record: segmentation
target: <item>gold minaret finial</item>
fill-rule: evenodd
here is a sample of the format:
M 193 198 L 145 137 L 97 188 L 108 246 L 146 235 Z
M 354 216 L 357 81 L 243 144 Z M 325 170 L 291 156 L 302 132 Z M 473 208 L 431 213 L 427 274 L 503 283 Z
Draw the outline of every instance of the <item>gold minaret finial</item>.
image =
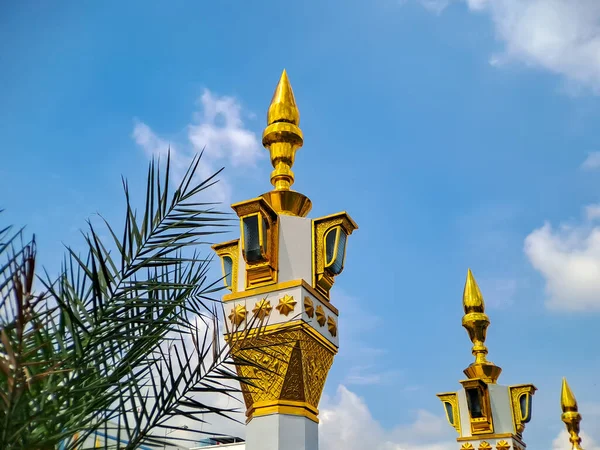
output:
M 578 407 L 576 399 L 565 378 L 563 377 L 562 383 L 561 400 L 561 406 L 563 413 L 561 417 L 562 420 L 566 425 L 567 430 L 570 436 L 569 439 L 572 444 L 572 450 L 583 450 L 580 444 L 582 440 L 580 436 L 579 437 L 581 416 L 578 411 Z
M 294 181 L 294 175 L 291 169 L 294 163 L 295 152 L 303 145 L 303 136 L 299 126 L 300 115 L 286 71 L 284 69 L 274 93 L 267 115 L 267 126 L 263 134 L 263 145 L 270 150 L 271 161 L 275 170 L 271 173 L 271 182 L 276 190 L 289 190 Z
M 486 335 L 486 330 L 490 323 L 489 317 L 485 314 L 485 305 L 483 297 L 470 269 L 469 268 L 463 294 L 463 306 L 465 314 L 462 320 L 462 325 L 466 329 L 473 344 L 472 353 L 475 357 L 475 362 L 468 367 L 464 372 L 470 378 L 481 378 L 485 381 L 495 383 L 501 372 L 501 368 L 488 361 L 486 357 L 488 350 L 485 345 Z
M 270 179 L 275 190 L 262 195 L 278 213 L 302 216 L 306 216 L 311 208 L 311 202 L 307 197 L 291 190 L 291 186 L 294 182 L 294 174 L 291 169 L 294 163 L 295 153 L 303 144 L 303 134 L 299 127 L 300 116 L 289 79 L 284 69 L 274 93 L 267 115 L 267 126 L 263 133 L 263 145 L 269 150 L 271 162 L 274 167 Z

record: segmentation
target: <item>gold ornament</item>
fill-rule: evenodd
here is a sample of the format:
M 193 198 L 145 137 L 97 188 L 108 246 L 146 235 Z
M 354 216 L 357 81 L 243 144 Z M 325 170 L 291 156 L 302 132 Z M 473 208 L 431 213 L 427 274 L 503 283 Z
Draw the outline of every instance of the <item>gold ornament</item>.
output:
M 481 442 L 478 448 L 478 450 L 491 450 L 492 448 L 492 446 L 486 441 L 482 441 L 484 442 Z
M 498 442 L 496 446 L 496 450 L 510 450 L 510 445 L 507 441 L 503 440 L 502 440 Z
M 328 329 L 331 335 L 334 337 L 337 335 L 337 325 L 334 319 L 330 316 L 328 316 L 327 321 Z
M 304 301 L 304 305 L 305 311 L 309 318 L 313 318 L 314 316 L 314 305 L 312 300 L 307 296 L 305 296 Z
M 320 305 L 318 305 L 316 309 L 316 319 L 320 326 L 324 326 L 326 321 L 326 316 L 324 312 L 323 307 Z
M 262 332 L 241 339 L 238 343 L 228 337 L 239 375 L 252 381 L 252 385 L 244 383 L 242 387 L 248 418 L 277 412 L 287 414 L 302 415 L 317 422 L 318 406 L 328 372 L 332 364 L 336 348 L 311 327 L 301 321 L 288 323 L 283 327 L 279 324 L 267 326 Z
M 470 365 L 464 372 L 470 380 L 479 378 L 488 383 L 495 383 L 500 375 L 502 369 L 486 359 L 488 350 L 485 344 L 487 327 L 489 326 L 490 322 L 489 318 L 485 312 L 485 305 L 483 297 L 470 269 L 468 269 L 467 279 L 465 285 L 463 295 L 463 306 L 465 314 L 462 320 L 462 325 L 466 329 L 473 344 L 472 353 L 475 357 L 475 362 Z
M 569 440 L 572 445 L 573 450 L 581 450 L 580 423 L 582 418 L 578 410 L 578 405 L 576 399 L 565 378 L 562 379 L 561 401 L 561 408 L 563 412 L 561 419 L 565 423 L 569 436 Z
M 253 312 L 254 316 L 261 320 L 263 320 L 271 314 L 272 308 L 270 301 L 264 298 L 257 302 L 252 312 Z
M 247 315 L 247 311 L 245 306 L 241 304 L 239 304 L 234 307 L 228 317 L 233 325 L 236 326 L 240 326 L 244 321 L 245 320 Z
M 468 442 L 461 446 L 461 450 L 473 450 L 474 448 L 472 444 Z
M 286 294 L 281 299 L 280 297 L 279 303 L 276 308 L 280 313 L 286 316 L 288 316 L 290 312 L 294 310 L 296 303 L 297 303 L 292 296 Z

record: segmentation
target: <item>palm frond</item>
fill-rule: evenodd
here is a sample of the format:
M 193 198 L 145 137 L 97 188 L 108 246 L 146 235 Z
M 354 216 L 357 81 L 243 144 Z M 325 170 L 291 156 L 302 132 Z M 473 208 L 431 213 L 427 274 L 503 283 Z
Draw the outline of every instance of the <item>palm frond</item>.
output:
M 245 380 L 236 373 L 227 347 L 220 340 L 219 309 L 213 300 L 223 283 L 207 282 L 212 257 L 202 257 L 199 251 L 214 236 L 227 230 L 230 217 L 196 198 L 213 185 L 220 171 L 206 180 L 196 182 L 195 175 L 202 155 L 194 158 L 179 186 L 170 194 L 170 156 L 167 160 L 164 178 L 160 174 L 160 162 L 152 161 L 149 166 L 143 215 L 139 218 L 132 203 L 128 183 L 122 180 L 126 200 L 123 233 L 103 220 L 110 237 L 106 243 L 90 222 L 85 236 L 88 252 L 83 256 L 68 248 L 58 280 L 46 275 L 43 281 L 45 294 L 35 298 L 31 293 L 35 255 L 35 243 L 15 247 L 16 235 L 8 228 L 0 229 L 0 255 L 8 255 L 7 262 L 0 266 L 1 305 L 15 305 L 1 322 L 0 345 L 0 380 L 2 391 L 0 414 L 0 448 L 52 448 L 59 442 L 71 450 L 96 433 L 114 432 L 133 449 L 140 445 L 166 445 L 162 429 L 178 429 L 168 421 L 177 415 L 201 424 L 206 413 L 230 418 L 234 410 L 217 406 L 206 393 L 235 397 Z

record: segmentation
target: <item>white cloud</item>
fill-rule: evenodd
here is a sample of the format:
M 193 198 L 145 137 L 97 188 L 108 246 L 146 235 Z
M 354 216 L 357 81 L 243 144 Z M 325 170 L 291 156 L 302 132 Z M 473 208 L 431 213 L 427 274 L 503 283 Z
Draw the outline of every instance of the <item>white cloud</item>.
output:
M 585 210 L 587 219 L 591 221 L 595 220 L 599 218 L 600 218 L 600 204 L 594 204 L 586 206 Z
M 595 170 L 600 168 L 600 152 L 590 152 L 584 162 L 582 163 L 581 168 L 584 170 Z
M 547 296 L 546 304 L 550 309 L 579 311 L 600 310 L 600 228 L 586 221 L 580 224 L 572 225 L 562 225 L 556 230 L 548 223 L 526 236 L 524 250 L 534 268 L 539 271 L 545 279 Z M 597 205 L 594 205 L 591 210 L 595 214 Z
M 320 448 L 324 450 L 362 450 L 366 448 L 373 450 L 450 450 L 456 447 L 454 431 L 443 417 L 434 415 L 426 411 L 420 410 L 412 424 L 399 426 L 391 430 L 384 429 L 372 416 L 364 400 L 343 386 L 339 386 L 335 398 L 323 398 L 320 415 L 321 423 L 319 428 L 320 442 Z
M 564 76 L 568 83 L 574 83 L 592 88 L 595 92 L 600 92 L 600 2 L 593 0 L 463 0 L 471 11 L 488 12 L 494 24 L 497 37 L 505 45 L 502 54 L 493 56 L 490 61 L 494 65 L 515 61 L 529 66 L 543 69 Z M 431 0 L 419 0 L 423 5 L 430 9 Z M 445 2 L 435 1 L 439 5 Z
M 266 155 L 255 133 L 247 128 L 242 119 L 242 108 L 235 98 L 227 96 L 218 97 L 206 89 L 199 100 L 201 111 L 195 112 L 192 123 L 186 125 L 187 135 L 183 142 L 172 143 L 161 137 L 146 124 L 140 121 L 135 122 L 132 137 L 148 156 L 161 155 L 165 157 L 170 147 L 173 171 L 177 182 L 182 178 L 194 155 L 205 150 L 197 174 L 200 179 L 208 178 L 224 165 L 229 165 L 233 168 L 242 167 L 254 167 L 257 160 Z M 229 203 L 232 190 L 231 183 L 222 172 L 218 177 L 219 182 L 211 188 L 210 194 L 213 201 Z
M 420 4 L 421 3 L 423 7 L 436 14 L 440 14 L 449 4 L 451 0 L 420 0 Z
M 235 98 L 226 96 L 222 97 L 215 97 L 209 90 L 205 90 L 200 100 L 203 109 L 202 114 L 196 114 L 199 123 L 190 125 L 188 135 L 190 141 L 196 149 L 206 148 L 205 153 L 211 160 L 221 160 L 225 159 L 234 166 L 254 166 L 257 159 L 261 157 L 264 152 L 255 134 L 245 128 L 241 116 L 241 107 Z M 219 119 L 222 119 L 222 124 L 219 124 Z
M 569 435 L 565 428 L 565 430 L 561 431 L 558 436 L 554 440 L 552 446 L 552 450 L 572 450 L 572 445 L 569 441 Z M 600 445 L 585 432 L 583 431 L 579 434 L 582 440 L 581 445 L 585 450 L 600 450 Z

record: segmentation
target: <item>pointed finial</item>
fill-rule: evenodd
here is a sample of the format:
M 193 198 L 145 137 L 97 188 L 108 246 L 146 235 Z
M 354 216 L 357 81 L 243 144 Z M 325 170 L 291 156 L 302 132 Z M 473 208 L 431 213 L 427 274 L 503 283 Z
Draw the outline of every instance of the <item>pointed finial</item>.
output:
M 486 357 L 488 350 L 485 345 L 486 335 L 486 330 L 490 323 L 488 316 L 485 313 L 485 305 L 483 297 L 470 268 L 468 270 L 467 277 L 463 293 L 463 307 L 465 314 L 462 320 L 462 325 L 466 329 L 473 344 L 472 353 L 475 357 L 475 361 L 469 368 L 465 369 L 465 374 L 471 378 L 481 378 L 488 382 L 495 383 L 501 372 L 501 368 L 488 361 Z
M 267 115 L 267 126 L 277 122 L 284 122 L 291 123 L 297 126 L 299 125 L 300 117 L 299 111 L 296 105 L 294 94 L 285 69 L 284 69 L 274 93 Z
M 484 313 L 485 307 L 484 300 L 476 281 L 473 276 L 471 269 L 468 269 L 467 277 L 463 293 L 463 306 L 465 314 L 472 313 Z
M 295 153 L 303 144 L 303 134 L 298 126 L 300 117 L 292 89 L 286 72 L 284 69 L 274 93 L 267 115 L 267 127 L 263 133 L 263 144 L 270 152 L 271 162 L 275 170 L 271 174 L 271 182 L 277 191 L 289 191 L 294 181 L 294 175 L 291 169 L 294 163 Z
M 561 407 L 563 412 L 578 412 L 578 407 L 576 399 L 572 391 L 569 386 L 565 377 L 564 376 L 562 380 L 561 401 Z
M 569 439 L 572 445 L 572 450 L 583 450 L 581 447 L 581 437 L 579 437 L 581 416 L 578 411 L 578 407 L 576 399 L 565 378 L 563 376 L 561 395 L 561 406 L 563 413 L 561 417 L 562 420 L 565 424 L 569 435 Z

